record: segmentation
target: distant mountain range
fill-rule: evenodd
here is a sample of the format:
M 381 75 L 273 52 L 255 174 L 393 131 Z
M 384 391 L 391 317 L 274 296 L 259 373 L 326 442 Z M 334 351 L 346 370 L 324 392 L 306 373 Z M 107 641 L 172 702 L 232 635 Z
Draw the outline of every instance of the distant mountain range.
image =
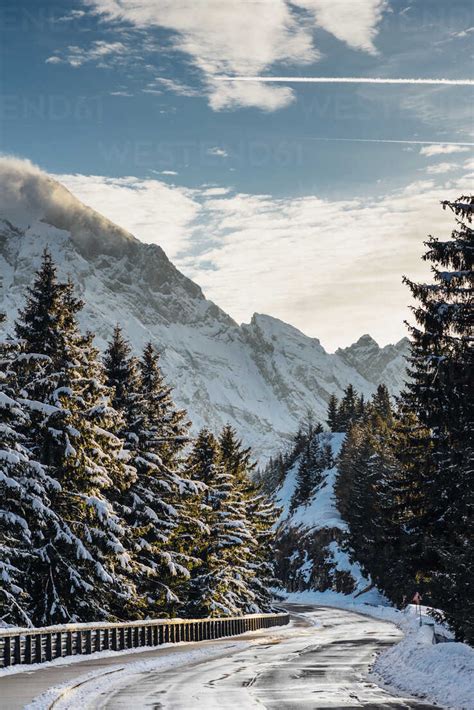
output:
M 368 397 L 382 381 L 394 394 L 400 391 L 405 375 L 408 340 L 381 348 L 370 336 L 364 335 L 356 343 L 333 354 L 327 353 L 318 340 L 271 316 L 255 314 L 249 324 L 238 325 L 231 317 L 204 296 L 199 286 L 178 271 L 158 245 L 144 243 L 82 203 L 60 184 L 38 170 L 13 161 L 8 171 L 2 171 L 4 183 L 0 187 L 0 308 L 7 316 L 6 328 L 10 330 L 46 244 L 50 249 L 61 277 L 71 276 L 86 304 L 81 317 L 82 326 L 95 332 L 98 346 L 103 347 L 115 324 L 120 322 L 137 351 L 150 339 L 161 352 L 163 371 L 174 388 L 176 401 L 187 409 L 196 429 L 205 425 L 215 430 L 229 421 L 263 461 L 282 445 L 308 410 L 313 411 L 316 419 L 324 420 L 328 400 L 332 392 L 339 396 L 349 382 Z

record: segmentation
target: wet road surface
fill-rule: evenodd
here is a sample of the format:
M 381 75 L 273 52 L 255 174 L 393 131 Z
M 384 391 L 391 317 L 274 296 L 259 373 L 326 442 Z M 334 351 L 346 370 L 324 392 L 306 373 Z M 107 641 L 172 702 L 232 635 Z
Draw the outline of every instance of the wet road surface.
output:
M 367 710 L 435 708 L 420 700 L 396 697 L 368 680 L 367 675 L 376 653 L 397 642 L 402 633 L 392 624 L 342 610 L 291 605 L 293 624 L 289 627 L 274 629 L 255 635 L 251 646 L 220 658 L 166 670 L 139 672 L 119 681 L 116 686 L 85 700 L 81 706 L 90 710 L 138 710 L 146 708 L 157 710 L 264 710 L 355 709 L 363 708 Z

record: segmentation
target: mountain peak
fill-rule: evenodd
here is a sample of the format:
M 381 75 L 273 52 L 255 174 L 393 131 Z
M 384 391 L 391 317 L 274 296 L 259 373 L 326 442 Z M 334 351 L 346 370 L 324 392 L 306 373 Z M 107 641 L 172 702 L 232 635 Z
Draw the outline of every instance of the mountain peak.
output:
M 364 334 L 354 343 L 352 347 L 356 346 L 371 347 L 375 347 L 378 349 L 380 347 L 373 337 L 369 334 Z
M 99 254 L 121 255 L 138 241 L 132 235 L 80 201 L 61 184 L 29 161 L 3 156 L 0 160 L 0 212 L 4 218 L 17 227 L 27 231 L 44 231 L 44 224 L 69 233 L 79 250 L 86 256 L 95 256 Z

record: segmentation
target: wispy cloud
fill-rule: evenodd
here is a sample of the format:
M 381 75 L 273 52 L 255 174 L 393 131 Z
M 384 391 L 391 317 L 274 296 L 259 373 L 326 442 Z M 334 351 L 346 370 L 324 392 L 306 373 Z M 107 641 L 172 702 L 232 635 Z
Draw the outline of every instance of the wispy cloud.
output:
M 72 22 L 82 18 L 87 14 L 82 10 L 70 10 L 67 14 L 57 18 L 55 21 L 59 23 L 64 22 Z
M 225 150 L 217 146 L 215 146 L 208 149 L 207 152 L 209 155 L 217 157 L 224 157 L 222 158 L 228 157 L 228 152 Z
M 79 67 L 89 62 L 100 61 L 113 56 L 124 56 L 128 52 L 126 45 L 122 42 L 108 42 L 102 40 L 94 41 L 89 47 L 83 47 L 72 45 L 68 47 L 61 55 L 54 55 L 49 57 L 44 61 L 51 64 L 66 63 L 73 67 Z
M 147 93 L 153 93 L 160 94 L 164 91 L 168 91 L 180 96 L 189 97 L 195 97 L 200 96 L 202 92 L 182 82 L 168 78 L 157 77 L 153 81 L 149 82 L 144 90 Z
M 425 146 L 420 149 L 420 154 L 429 157 L 448 154 L 452 154 L 465 152 L 469 152 L 469 148 L 466 144 L 448 143 L 431 143 Z M 468 145 L 474 145 L 473 143 Z
M 460 168 L 460 166 L 456 163 L 445 162 L 441 162 L 436 164 L 428 166 L 426 169 L 426 173 L 432 175 L 438 175 L 447 173 Z

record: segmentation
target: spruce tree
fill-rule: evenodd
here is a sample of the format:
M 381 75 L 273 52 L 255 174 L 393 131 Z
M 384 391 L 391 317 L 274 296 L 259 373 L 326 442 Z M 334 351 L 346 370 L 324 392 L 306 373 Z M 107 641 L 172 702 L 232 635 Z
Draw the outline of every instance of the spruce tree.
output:
M 334 433 L 338 431 L 338 409 L 339 403 L 337 397 L 332 393 L 328 404 L 327 417 L 327 423 L 330 431 Z
M 344 391 L 344 395 L 339 404 L 337 414 L 337 423 L 338 431 L 348 431 L 349 428 L 352 422 L 358 418 L 359 414 L 358 408 L 360 407 L 360 402 L 358 405 L 358 395 L 352 384 L 349 384 Z
M 413 308 L 415 324 L 409 326 L 411 340 L 410 379 L 402 398 L 403 407 L 415 413 L 421 425 L 431 432 L 429 448 L 421 465 L 429 470 L 424 487 L 424 514 L 422 524 L 426 535 L 425 574 L 433 603 L 443 607 L 451 624 L 459 636 L 474 640 L 472 593 L 465 581 L 470 577 L 466 567 L 472 561 L 469 548 L 474 508 L 473 455 L 472 439 L 473 393 L 472 302 L 474 231 L 471 225 L 474 208 L 474 198 L 463 196 L 456 201 L 442 203 L 455 213 L 457 225 L 449 240 L 443 241 L 430 237 L 425 243 L 427 250 L 422 259 L 431 263 L 434 283 L 420 284 L 404 279 L 418 303 Z
M 110 617 L 113 608 L 116 615 L 129 616 L 136 600 L 136 589 L 125 574 L 134 567 L 125 543 L 125 529 L 110 501 L 107 491 L 127 488 L 135 472 L 122 461 L 122 441 L 113 433 L 119 426 L 119 415 L 111 406 L 103 372 L 90 334 L 82 335 L 78 330 L 76 318 L 83 302 L 74 297 L 72 283 L 59 283 L 50 253 L 45 251 L 40 269 L 28 291 L 27 303 L 16 324 L 16 333 L 21 342 L 21 351 L 12 365 L 31 414 L 31 424 L 28 429 L 27 444 L 35 457 L 57 484 L 51 503 L 54 512 L 72 534 L 64 537 L 50 530 L 43 543 L 41 563 L 31 571 L 33 601 L 35 608 L 35 623 L 43 624 L 79 620 L 97 620 Z
M 268 611 L 272 606 L 272 588 L 276 583 L 273 566 L 274 550 L 274 527 L 279 514 L 274 504 L 262 491 L 262 487 L 253 480 L 255 465 L 251 457 L 251 449 L 243 446 L 235 431 L 230 425 L 226 425 L 218 438 L 220 459 L 225 471 L 232 475 L 233 483 L 234 513 L 238 503 L 240 518 L 250 532 L 250 539 L 243 538 L 239 552 L 241 568 L 245 567 L 249 571 L 239 570 L 239 578 L 248 580 L 251 593 L 244 602 L 243 611 L 253 612 Z
M 300 456 L 296 477 L 296 484 L 294 493 L 291 502 L 291 508 L 293 509 L 302 504 L 307 504 L 318 485 L 322 482 L 322 473 L 327 466 L 328 460 L 328 452 L 323 450 L 320 441 L 320 432 L 308 435 L 305 447 Z
M 200 516 L 206 526 L 207 533 L 197 540 L 193 550 L 194 557 L 200 560 L 199 565 L 193 570 L 190 587 L 190 596 L 187 610 L 190 615 L 213 616 L 237 614 L 250 609 L 255 602 L 255 595 L 251 588 L 250 578 L 255 576 L 255 572 L 249 569 L 248 561 L 251 551 L 252 538 L 245 512 L 244 503 L 235 486 L 234 475 L 226 470 L 221 460 L 218 442 L 208 430 L 202 430 L 197 438 L 189 457 L 188 466 L 193 478 L 203 482 L 206 487 L 202 495 Z
M 151 344 L 147 345 L 139 363 L 131 354 L 131 346 L 124 337 L 121 328 L 117 326 L 104 356 L 107 381 L 113 391 L 113 404 L 122 414 L 123 424 L 121 432 L 129 462 L 136 470 L 136 478 L 128 489 L 116 501 L 124 516 L 131 534 L 131 541 L 139 568 L 135 573 L 141 592 L 146 598 L 145 612 L 152 615 L 165 614 L 173 615 L 180 601 L 179 591 L 189 577 L 190 558 L 185 549 L 184 535 L 186 496 L 197 490 L 196 485 L 182 478 L 180 454 L 187 440 L 187 423 L 183 421 L 184 413 L 176 409 L 172 400 L 170 388 L 165 385 L 158 361 L 158 356 Z
M 371 404 L 377 413 L 386 421 L 392 421 L 392 407 L 388 388 L 383 384 L 379 384 L 376 391 L 372 398 Z
M 59 528 L 60 524 L 50 507 L 49 495 L 55 491 L 55 483 L 47 474 L 43 466 L 33 459 L 22 432 L 28 429 L 29 423 L 28 411 L 20 401 L 15 374 L 11 368 L 11 364 L 17 353 L 17 346 L 13 340 L 0 341 L 0 559 L 0 618 L 3 623 L 24 626 L 32 625 L 34 616 L 33 601 L 31 597 L 29 571 L 40 555 L 44 529 L 51 527 Z M 0 313 L 0 322 L 4 319 Z

